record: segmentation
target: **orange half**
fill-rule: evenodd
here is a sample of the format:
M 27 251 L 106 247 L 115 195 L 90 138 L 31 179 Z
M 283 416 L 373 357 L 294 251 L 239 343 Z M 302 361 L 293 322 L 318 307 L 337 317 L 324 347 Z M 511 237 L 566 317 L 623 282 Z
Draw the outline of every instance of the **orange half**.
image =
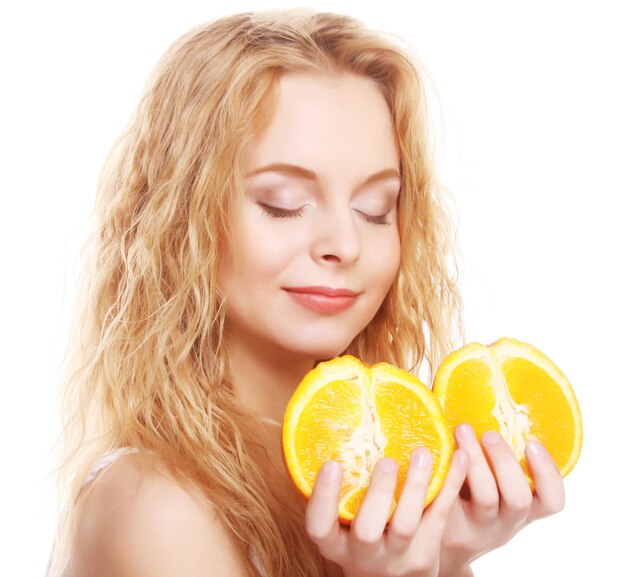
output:
M 525 445 L 532 439 L 538 439 L 553 457 L 562 475 L 566 475 L 572 470 L 580 455 L 583 436 L 581 413 L 572 386 L 561 370 L 543 353 L 531 345 L 509 338 L 502 338 L 488 346 L 477 343 L 468 344 L 447 357 L 438 369 L 432 389 L 442 407 L 451 432 L 460 423 L 471 423 L 478 438 L 486 431 L 493 430 L 501 434 L 515 453 L 531 485 L 533 481 L 524 454 Z
M 411 454 L 418 447 L 428 447 L 433 454 L 433 467 L 425 504 L 430 503 L 442 486 L 449 467 L 454 443 L 444 419 L 442 410 L 431 390 L 412 374 L 387 363 L 365 364 L 353 356 L 346 355 L 319 364 L 307 374 L 295 391 L 287 406 L 283 422 L 282 439 L 283 456 L 289 473 L 300 493 L 309 499 L 320 467 L 328 460 L 334 460 L 342 464 L 343 474 L 339 508 L 339 521 L 348 525 L 355 517 L 366 492 L 376 462 L 383 457 L 392 457 L 398 463 L 398 481 L 388 519 L 390 519 L 402 490 Z

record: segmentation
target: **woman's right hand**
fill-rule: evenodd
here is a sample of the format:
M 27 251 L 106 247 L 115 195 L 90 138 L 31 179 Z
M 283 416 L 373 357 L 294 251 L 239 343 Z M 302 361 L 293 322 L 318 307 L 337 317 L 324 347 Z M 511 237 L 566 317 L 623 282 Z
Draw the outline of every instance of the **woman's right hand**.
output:
M 442 490 L 424 512 L 423 507 L 432 469 L 432 455 L 427 449 L 420 448 L 413 452 L 402 492 L 393 515 L 386 528 L 387 518 L 392 503 L 397 476 L 397 464 L 392 458 L 384 458 L 377 462 L 365 497 L 356 517 L 350 527 L 342 526 L 337 517 L 342 474 L 341 465 L 330 460 L 320 470 L 305 514 L 305 524 L 308 535 L 317 545 L 322 556 L 342 566 L 345 577 L 385 577 L 389 576 L 420 577 L 435 577 L 439 575 L 441 542 L 452 510 L 458 498 L 468 470 L 469 456 L 465 450 L 456 450 Z M 466 574 L 471 576 L 471 570 L 467 566 Z

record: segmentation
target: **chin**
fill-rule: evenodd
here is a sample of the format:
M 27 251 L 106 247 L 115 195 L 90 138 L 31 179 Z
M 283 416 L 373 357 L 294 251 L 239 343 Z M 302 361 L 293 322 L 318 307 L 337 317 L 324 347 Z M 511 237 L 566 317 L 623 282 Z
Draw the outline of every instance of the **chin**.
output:
M 326 335 L 323 337 L 311 337 L 307 338 L 299 334 L 297 338 L 287 339 L 281 338 L 278 345 L 286 352 L 292 355 L 307 357 L 314 359 L 332 359 L 339 355 L 347 348 L 352 339 L 330 338 Z
M 290 350 L 295 353 L 299 353 L 305 356 L 313 358 L 319 361 L 322 360 L 329 360 L 338 356 L 348 347 L 351 342 L 351 340 L 328 342 L 328 338 L 322 345 L 319 338 L 313 342 L 309 343 L 302 342 L 298 344 L 301 346 L 294 346 L 293 342 L 291 343 Z
M 359 333 L 359 327 L 349 323 L 329 325 L 330 324 L 313 326 L 305 324 L 301 324 L 300 330 L 294 330 L 293 325 L 289 326 L 274 327 L 274 334 L 275 342 L 285 350 L 294 355 L 321 360 L 329 360 L 341 355 L 352 343 Z

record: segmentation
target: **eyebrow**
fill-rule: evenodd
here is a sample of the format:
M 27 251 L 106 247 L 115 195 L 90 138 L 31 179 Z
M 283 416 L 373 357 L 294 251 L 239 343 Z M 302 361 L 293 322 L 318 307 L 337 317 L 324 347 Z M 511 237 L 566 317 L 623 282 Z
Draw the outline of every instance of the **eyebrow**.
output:
M 276 172 L 287 176 L 294 177 L 311 181 L 318 182 L 318 176 L 315 172 L 300 166 L 286 163 L 273 163 L 268 165 L 258 168 L 246 175 L 246 179 L 258 174 L 266 172 Z M 383 181 L 392 178 L 401 179 L 400 173 L 394 168 L 387 168 L 373 174 L 360 183 L 357 188 L 361 188 L 371 184 Z

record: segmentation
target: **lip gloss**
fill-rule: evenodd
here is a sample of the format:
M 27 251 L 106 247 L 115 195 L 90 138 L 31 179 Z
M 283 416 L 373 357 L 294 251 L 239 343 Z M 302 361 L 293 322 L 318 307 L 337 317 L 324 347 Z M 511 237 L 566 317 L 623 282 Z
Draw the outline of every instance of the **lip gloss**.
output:
M 334 297 L 320 294 L 296 292 L 287 290 L 286 292 L 298 303 L 306 308 L 322 313 L 337 313 L 347 309 L 356 301 L 356 296 L 336 296 Z

